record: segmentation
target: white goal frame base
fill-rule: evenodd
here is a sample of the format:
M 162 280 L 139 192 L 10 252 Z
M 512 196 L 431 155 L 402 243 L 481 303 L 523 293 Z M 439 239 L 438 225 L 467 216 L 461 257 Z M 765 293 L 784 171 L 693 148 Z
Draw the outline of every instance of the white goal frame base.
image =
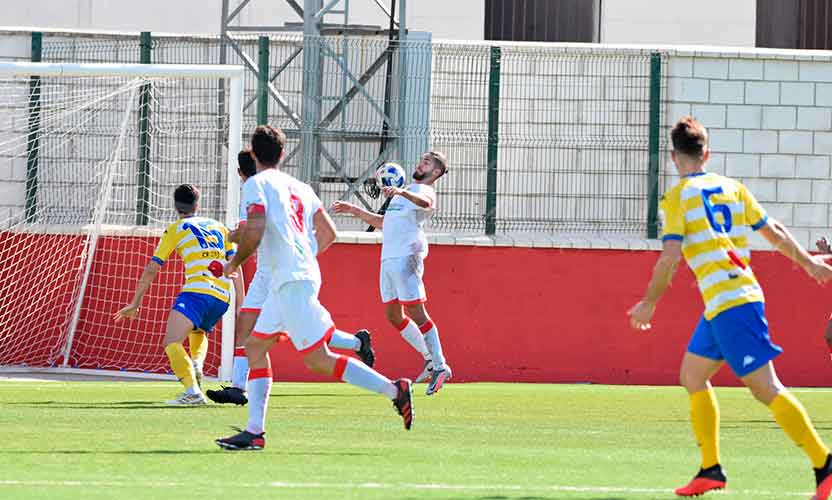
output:
M 5 378 L 13 378 L 18 375 L 22 378 L 33 378 L 26 375 L 54 375 L 54 377 L 41 377 L 52 379 L 66 379 L 70 380 L 75 376 L 84 377 L 87 379 L 93 379 L 100 378 L 101 380 L 114 379 L 127 379 L 157 381 L 177 381 L 176 376 L 171 374 L 150 373 L 95 369 L 87 369 L 52 367 L 46 368 L 10 365 L 12 366 L 0 366 L 0 379 Z M 210 381 L 215 381 L 219 380 L 211 377 L 207 377 L 203 380 Z

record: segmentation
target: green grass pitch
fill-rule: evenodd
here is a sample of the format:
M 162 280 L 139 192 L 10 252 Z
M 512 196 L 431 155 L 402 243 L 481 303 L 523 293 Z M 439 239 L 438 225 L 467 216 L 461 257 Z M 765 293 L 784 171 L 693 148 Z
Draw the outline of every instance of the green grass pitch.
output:
M 682 388 L 527 384 L 449 384 L 438 396 L 424 397 L 424 386 L 417 386 L 414 429 L 407 433 L 391 405 L 381 397 L 340 384 L 274 384 L 268 416 L 267 448 L 261 452 L 229 452 L 218 449 L 212 439 L 232 433 L 230 426 L 246 424 L 247 408 L 214 405 L 196 408 L 172 408 L 158 404 L 180 391 L 174 382 L 34 382 L 9 380 L 0 382 L 0 427 L 4 441 L 0 453 L 0 499 L 114 498 L 249 499 L 271 498 L 524 499 L 642 500 L 675 498 L 671 490 L 687 481 L 698 467 L 699 455 L 689 427 L 687 397 Z M 754 401 L 746 389 L 717 389 L 722 415 L 722 458 L 729 477 L 728 492 L 708 495 L 716 499 L 809 498 L 815 484 L 808 461 L 775 425 L 767 409 Z M 796 390 L 826 441 L 832 441 L 832 391 Z

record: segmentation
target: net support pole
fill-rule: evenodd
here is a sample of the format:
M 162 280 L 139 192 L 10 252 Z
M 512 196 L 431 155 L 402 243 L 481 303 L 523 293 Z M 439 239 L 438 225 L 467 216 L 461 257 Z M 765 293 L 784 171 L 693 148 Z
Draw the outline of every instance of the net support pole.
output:
M 302 160 L 299 171 L 300 180 L 311 185 L 316 193 L 319 192 L 320 180 L 321 140 L 318 126 L 321 122 L 323 86 L 322 80 L 323 72 L 323 60 L 322 45 L 326 43 L 320 32 L 321 23 L 315 18 L 315 14 L 323 8 L 323 0 L 305 0 L 303 10 L 304 22 L 302 58 L 303 58 L 301 141 Z
M 399 158 L 407 173 L 410 165 L 414 164 L 415 160 L 411 144 L 412 139 L 409 135 L 411 130 L 407 108 L 409 68 L 408 55 L 409 49 L 407 23 L 407 0 L 399 0 L 398 51 L 398 75 L 397 118 Z
M 226 79 L 221 78 L 217 80 L 217 93 L 218 97 L 217 106 L 216 143 L 215 151 L 216 159 L 216 173 L 215 177 L 217 184 L 221 184 L 223 177 L 224 169 L 227 163 L 224 158 L 224 154 L 234 154 L 227 149 L 225 131 L 227 127 L 225 110 L 226 108 Z M 227 35 L 229 8 L 229 0 L 222 0 L 221 5 L 221 20 L 219 42 L 219 51 L 218 58 L 220 66 L 227 64 Z M 217 201 L 215 207 L 218 212 L 222 210 L 222 197 L 216 197 Z
M 41 83 L 40 76 L 34 75 L 29 77 L 29 105 L 27 151 L 27 162 L 25 218 L 27 223 L 35 223 L 37 211 L 38 174 L 39 162 L 39 139 L 41 123 Z M 42 32 L 33 32 L 31 36 L 31 62 L 42 62 Z
M 490 63 L 488 97 L 488 126 L 487 149 L 487 172 L 486 195 L 485 226 L 486 235 L 494 235 L 496 231 L 497 185 L 498 160 L 499 122 L 500 88 L 501 58 L 501 49 L 497 46 L 492 46 L 490 52 Z
M 240 151 L 242 140 L 243 86 L 242 74 L 230 78 L 230 92 L 228 108 L 229 114 L 229 133 L 228 142 L 229 148 L 227 172 L 226 215 L 225 223 L 229 227 L 235 227 L 237 223 L 240 189 L 238 172 L 238 160 L 236 152 Z M 220 364 L 218 378 L 223 381 L 231 381 L 235 342 L 235 294 L 232 286 L 231 303 L 222 320 L 222 332 Z
M 391 116 L 391 95 L 393 78 L 392 77 L 393 64 L 394 60 L 393 55 L 399 46 L 397 33 L 394 31 L 397 0 L 391 0 L 388 34 L 388 45 L 386 49 L 387 54 L 385 74 L 384 100 L 383 111 L 385 116 Z M 383 154 L 389 146 L 388 143 L 392 141 L 389 137 L 390 125 L 387 120 L 382 120 L 382 128 L 379 155 Z M 377 212 L 380 215 L 384 215 L 392 199 L 393 198 L 387 198 Z M 374 232 L 376 228 L 369 224 L 365 232 Z
M 661 95 L 661 54 L 657 52 L 651 54 L 650 63 L 649 114 L 649 131 L 648 198 L 647 231 L 648 238 L 653 239 L 658 238 L 658 219 L 659 187 L 660 127 L 661 115 L 660 111 Z
M 142 86 L 139 98 L 139 126 L 137 200 L 136 225 L 143 226 L 148 224 L 149 214 L 150 172 L 150 132 L 149 128 L 151 83 Z M 140 64 L 151 64 L 152 37 L 150 32 L 142 32 L 140 36 Z
M 258 39 L 258 75 L 257 98 L 257 125 L 268 124 L 268 102 L 270 97 L 268 92 L 269 76 L 269 67 L 270 53 L 269 38 L 261 35 Z

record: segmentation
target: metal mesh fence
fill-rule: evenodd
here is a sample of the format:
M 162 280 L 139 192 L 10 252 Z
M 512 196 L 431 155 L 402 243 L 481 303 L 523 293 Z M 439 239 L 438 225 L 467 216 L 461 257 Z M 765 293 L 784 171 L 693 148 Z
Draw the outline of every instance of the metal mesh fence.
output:
M 433 50 L 434 59 L 430 105 L 431 121 L 430 137 L 433 149 L 445 152 L 449 160 L 449 173 L 439 181 L 438 192 L 440 197 L 438 210 L 434 217 L 434 224 L 439 227 L 475 232 L 484 232 L 486 208 L 486 175 L 488 132 L 488 119 L 489 47 L 480 45 L 452 46 L 437 44 Z
M 646 167 L 648 163 L 649 111 L 649 55 L 637 55 L 552 52 L 524 49 L 504 49 L 501 94 L 500 149 L 497 227 L 505 231 L 518 230 L 553 231 L 557 230 L 638 231 L 644 228 L 647 205 Z
M 421 152 L 429 148 L 446 152 L 450 160 L 450 173 L 438 182 L 439 203 L 430 228 L 435 231 L 484 232 L 487 213 L 487 165 L 490 59 L 489 44 L 444 43 L 403 43 L 386 58 L 390 42 L 380 38 L 327 37 L 313 42 L 322 55 L 320 68 L 303 68 L 303 39 L 295 35 L 269 39 L 270 82 L 269 121 L 285 130 L 289 139 L 283 169 L 316 185 L 325 204 L 342 197 L 376 210 L 384 200 L 367 196 L 362 181 L 382 159 L 400 162 L 410 174 Z M 650 54 L 577 47 L 507 44 L 501 48 L 495 227 L 502 232 L 619 232 L 644 235 L 647 223 Z M 82 62 L 139 62 L 139 37 L 110 35 L 91 38 L 44 37 L 43 60 Z M 219 37 L 153 37 L 152 63 L 220 63 Z M 257 37 L 249 36 L 228 45 L 226 63 L 257 65 Z M 245 81 L 244 142 L 257 121 L 257 79 L 250 72 Z M 313 155 L 305 157 L 301 144 L 303 108 L 313 102 L 317 107 L 316 124 L 308 124 L 316 140 Z M 223 189 L 222 165 L 216 165 L 217 175 L 195 181 Z M 361 228 L 353 219 L 338 219 L 338 225 L 348 230 Z M 304 86 L 317 79 L 320 92 L 304 92 Z M 404 67 L 408 76 L 403 86 L 399 77 Z

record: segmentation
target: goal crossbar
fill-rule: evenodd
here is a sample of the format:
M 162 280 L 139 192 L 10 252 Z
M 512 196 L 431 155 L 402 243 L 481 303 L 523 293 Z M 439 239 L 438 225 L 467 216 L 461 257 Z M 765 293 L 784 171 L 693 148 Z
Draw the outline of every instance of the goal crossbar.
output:
M 200 65 L 178 64 L 128 64 L 106 63 L 51 63 L 29 62 L 0 62 L 0 76 L 72 76 L 76 77 L 87 76 L 127 76 L 134 75 L 152 78 L 181 77 L 222 78 L 234 79 L 243 77 L 245 70 L 242 66 L 234 65 Z

